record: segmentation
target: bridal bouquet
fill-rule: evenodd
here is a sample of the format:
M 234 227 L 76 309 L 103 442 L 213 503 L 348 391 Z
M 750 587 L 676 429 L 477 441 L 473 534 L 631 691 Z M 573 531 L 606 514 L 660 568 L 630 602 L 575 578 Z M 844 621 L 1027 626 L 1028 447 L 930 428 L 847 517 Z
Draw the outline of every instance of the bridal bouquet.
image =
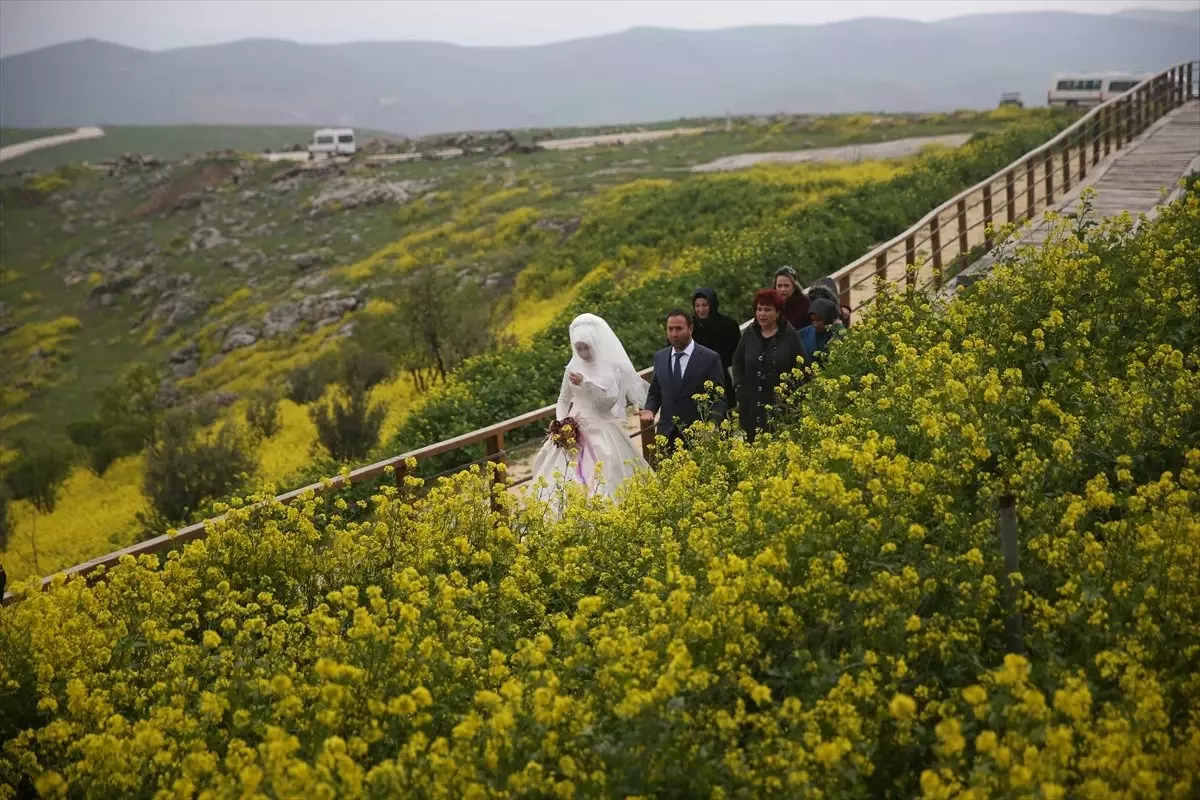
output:
M 572 417 L 567 417 L 561 420 L 555 420 L 550 424 L 548 433 L 553 443 L 559 448 L 572 453 L 576 451 L 579 439 L 579 430 L 576 420 Z

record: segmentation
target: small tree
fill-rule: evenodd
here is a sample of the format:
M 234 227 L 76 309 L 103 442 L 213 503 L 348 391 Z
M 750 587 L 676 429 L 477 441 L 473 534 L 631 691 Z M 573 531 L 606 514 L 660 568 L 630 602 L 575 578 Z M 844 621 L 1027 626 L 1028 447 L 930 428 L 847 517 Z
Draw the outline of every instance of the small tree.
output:
M 409 274 L 403 294 L 397 298 L 395 312 L 386 316 L 365 314 L 358 317 L 355 338 L 388 355 L 391 361 L 409 374 L 417 390 L 423 392 L 434 379 L 443 378 L 464 359 L 483 351 L 493 344 L 493 310 L 496 306 L 489 294 L 473 280 L 459 281 L 452 269 L 436 264 L 424 264 Z
M 116 459 L 136 452 L 152 441 L 156 424 L 163 411 L 158 399 L 161 376 L 157 370 L 147 365 L 136 365 L 126 372 L 114 384 L 97 392 L 98 408 L 92 418 L 71 423 L 67 427 L 68 437 L 86 452 L 85 464 L 97 475 L 101 477 Z
M 308 404 L 320 399 L 328 385 L 336 380 L 337 360 L 333 354 L 326 354 L 309 363 L 293 369 L 287 379 L 287 398 L 298 404 Z
M 49 514 L 55 509 L 60 489 L 69 474 L 73 461 L 70 449 L 58 444 L 48 444 L 30 450 L 6 468 L 5 482 L 13 500 L 28 500 L 40 514 Z
M 275 386 L 269 386 L 250 393 L 245 415 L 246 421 L 250 428 L 264 438 L 270 438 L 280 431 L 282 424 L 282 420 L 280 411 L 281 393 Z
M 194 413 L 176 412 L 164 417 L 156 441 L 147 449 L 143 491 L 156 513 L 146 521 L 152 529 L 161 530 L 171 524 L 183 522 L 206 501 L 223 497 L 244 483 L 256 470 L 257 465 L 250 443 L 236 426 L 228 422 L 215 431 L 207 432 L 201 429 Z
M 59 444 L 50 443 L 31 451 L 26 449 L 25 454 L 6 468 L 5 483 L 8 495 L 14 500 L 28 500 L 39 514 L 50 514 L 55 508 L 61 487 L 70 473 L 73 461 L 70 449 Z M 35 571 L 40 572 L 36 544 L 36 515 L 30 530 L 30 540 Z
M 343 349 L 341 369 L 342 391 L 322 405 L 314 407 L 310 413 L 317 428 L 318 440 L 334 459 L 342 462 L 365 457 L 378 442 L 387 407 L 382 404 L 371 405 L 370 400 L 371 389 L 385 378 L 387 373 L 378 354 L 367 354 L 358 346 L 352 344 Z

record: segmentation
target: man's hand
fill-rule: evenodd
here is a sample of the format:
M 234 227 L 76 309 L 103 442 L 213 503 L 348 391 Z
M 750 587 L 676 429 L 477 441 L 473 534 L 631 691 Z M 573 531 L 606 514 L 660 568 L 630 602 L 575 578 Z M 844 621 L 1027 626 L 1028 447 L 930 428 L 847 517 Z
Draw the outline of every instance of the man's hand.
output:
M 653 424 L 655 412 L 647 409 L 642 409 L 640 412 L 640 419 L 643 425 Z
M 584 377 L 581 373 L 573 372 L 568 372 L 568 378 L 571 383 L 577 386 L 581 384 L 584 378 Z

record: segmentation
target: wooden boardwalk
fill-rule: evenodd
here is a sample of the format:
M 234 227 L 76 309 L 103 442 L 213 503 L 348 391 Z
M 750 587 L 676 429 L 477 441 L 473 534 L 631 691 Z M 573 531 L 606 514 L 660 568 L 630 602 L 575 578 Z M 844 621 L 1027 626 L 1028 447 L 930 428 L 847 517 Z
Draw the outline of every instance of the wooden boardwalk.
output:
M 1064 215 L 1078 215 L 1082 191 L 1089 186 L 1096 191 L 1092 211 L 1097 218 L 1118 216 L 1126 212 L 1135 217 L 1144 213 L 1150 218 L 1156 216 L 1159 207 L 1175 199 L 1181 191 L 1180 180 L 1193 171 L 1200 170 L 1200 100 L 1193 100 L 1177 108 L 1152 125 L 1128 146 L 1104 160 L 1062 200 L 1054 204 L 1053 210 Z M 968 285 L 985 276 L 1001 252 L 997 250 L 989 253 L 968 267 L 955 279 L 947 283 L 946 292 L 951 295 L 959 285 Z M 1035 246 L 1043 243 L 1053 227 L 1042 218 L 1038 218 L 1002 249 L 1009 252 L 1015 246 Z

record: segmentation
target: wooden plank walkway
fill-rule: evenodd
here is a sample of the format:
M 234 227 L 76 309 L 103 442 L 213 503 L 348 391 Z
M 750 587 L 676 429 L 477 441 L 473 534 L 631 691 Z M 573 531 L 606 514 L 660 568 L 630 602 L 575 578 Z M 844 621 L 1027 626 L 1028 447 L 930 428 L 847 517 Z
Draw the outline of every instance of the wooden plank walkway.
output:
M 1096 190 L 1092 213 L 1098 218 L 1118 216 L 1126 211 L 1136 218 L 1141 213 L 1153 219 L 1159 207 L 1175 199 L 1180 192 L 1179 181 L 1190 172 L 1200 169 L 1200 100 L 1193 100 L 1169 113 L 1136 138 L 1128 147 L 1113 154 L 1103 161 L 1062 200 L 1054 205 L 1054 210 L 1063 215 L 1075 215 L 1079 212 L 1081 195 L 1086 186 Z M 959 285 L 969 285 L 985 276 L 995 262 L 1001 250 L 988 253 L 946 284 L 946 294 L 951 295 Z M 1011 240 L 1003 250 L 1010 252 L 1013 247 L 1036 246 L 1044 242 L 1053 227 L 1040 217 L 1025 228 L 1015 240 Z

